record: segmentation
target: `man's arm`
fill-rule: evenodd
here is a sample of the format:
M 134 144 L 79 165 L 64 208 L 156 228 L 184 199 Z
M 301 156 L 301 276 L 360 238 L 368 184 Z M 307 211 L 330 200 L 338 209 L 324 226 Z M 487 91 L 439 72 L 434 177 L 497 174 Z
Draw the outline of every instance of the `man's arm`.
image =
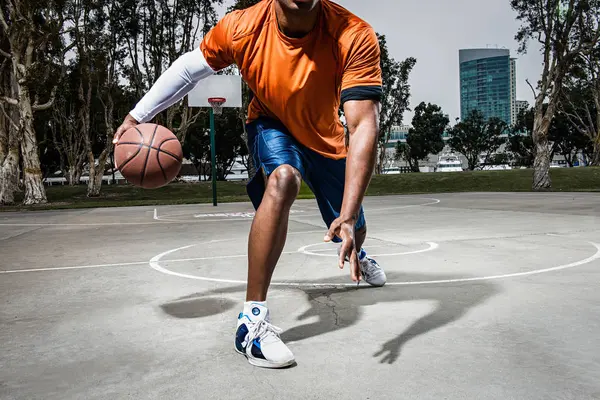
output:
M 159 113 L 180 100 L 192 90 L 197 85 L 199 81 L 215 73 L 206 60 L 200 48 L 196 48 L 195 50 L 185 53 L 174 62 L 157 80 L 148 92 L 130 113 L 135 118 L 140 122 L 146 122 L 152 119 Z
M 113 143 L 117 143 L 121 135 L 126 131 L 137 124 L 149 121 L 162 111 L 179 101 L 193 89 L 199 81 L 234 63 L 231 44 L 235 22 L 239 16 L 239 12 L 233 12 L 224 17 L 204 38 L 199 47 L 182 55 L 161 75 L 146 94 L 130 112 L 116 132 Z
M 362 100 L 360 101 L 349 101 L 344 104 L 344 112 L 350 136 L 346 168 L 344 195 L 340 217 L 356 221 L 366 191 L 370 182 L 376 160 L 379 129 L 379 102 L 371 100 Z
M 130 111 L 121 127 L 116 131 L 113 143 L 117 143 L 120 137 L 126 130 L 139 123 L 147 122 L 154 118 L 157 114 L 166 109 L 180 100 L 186 95 L 197 85 L 199 81 L 211 75 L 215 72 L 206 61 L 200 49 L 198 48 L 183 55 L 176 60 L 158 79 L 150 89 L 137 104 L 134 109 Z
M 355 227 L 362 202 L 373 172 L 377 151 L 377 146 L 379 130 L 379 102 L 374 100 L 350 100 L 344 103 L 344 110 L 350 135 L 348 155 L 346 162 L 345 184 L 343 200 L 340 215 L 331 225 L 325 237 L 325 241 L 331 241 L 336 235 L 342 239 L 339 261 L 339 267 L 343 269 L 346 257 L 349 261 L 352 281 L 359 282 L 361 278 L 355 240 Z

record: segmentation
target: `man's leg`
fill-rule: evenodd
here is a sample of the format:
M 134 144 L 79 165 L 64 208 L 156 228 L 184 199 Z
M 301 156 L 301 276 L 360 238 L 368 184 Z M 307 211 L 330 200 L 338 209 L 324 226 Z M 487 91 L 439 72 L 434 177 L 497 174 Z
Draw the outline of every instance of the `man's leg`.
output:
M 246 300 L 238 319 L 235 341 L 236 350 L 245 356 L 251 364 L 262 367 L 279 368 L 294 364 L 294 355 L 280 339 L 281 330 L 271 324 L 270 314 L 266 299 L 272 275 L 286 241 L 290 209 L 299 192 L 304 169 L 303 160 L 297 144 L 282 124 L 272 120 L 262 119 L 248 126 L 249 142 L 256 167 L 260 167 L 261 174 L 254 177 L 247 186 L 248 193 L 256 211 L 249 236 L 248 251 L 248 278 Z
M 268 179 L 264 196 L 254 218 L 249 236 L 248 253 L 248 280 L 246 301 L 266 302 L 268 288 L 276 265 L 279 259 L 286 241 L 290 209 L 300 190 L 302 178 L 300 172 L 290 165 L 282 165 L 275 169 Z

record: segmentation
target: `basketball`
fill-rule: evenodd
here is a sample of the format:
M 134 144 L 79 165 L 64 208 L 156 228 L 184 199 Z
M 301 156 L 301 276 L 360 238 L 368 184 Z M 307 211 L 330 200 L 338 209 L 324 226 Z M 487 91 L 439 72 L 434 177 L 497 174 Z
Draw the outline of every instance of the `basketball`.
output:
M 168 129 L 160 125 L 146 123 L 135 126 L 123 133 L 115 147 L 114 154 L 115 166 L 127 181 L 134 185 L 147 189 L 155 189 L 166 185 L 177 176 L 181 168 L 183 156 L 181 145 L 176 136 Z

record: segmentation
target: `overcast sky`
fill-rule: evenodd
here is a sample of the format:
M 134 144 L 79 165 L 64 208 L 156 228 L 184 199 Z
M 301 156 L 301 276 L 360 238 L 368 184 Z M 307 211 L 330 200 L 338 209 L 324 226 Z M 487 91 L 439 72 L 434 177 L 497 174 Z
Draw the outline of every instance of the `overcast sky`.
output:
M 532 103 L 533 98 L 531 90 L 524 80 L 528 78 L 533 83 L 538 81 L 541 70 L 541 57 L 537 48 L 534 44 L 525 55 L 517 54 L 518 45 L 514 37 L 519 26 L 509 0 L 463 0 L 459 1 L 437 0 L 334 0 L 371 24 L 377 32 L 386 35 L 390 53 L 397 61 L 412 56 L 418 60 L 410 78 L 411 90 L 411 107 L 413 108 L 422 101 L 436 103 L 449 115 L 452 122 L 460 113 L 458 50 L 462 48 L 484 48 L 489 46 L 510 49 L 512 57 L 517 57 L 517 98 Z M 406 113 L 404 123 L 410 123 L 412 113 Z M 229 5 L 233 2 L 226 0 Z

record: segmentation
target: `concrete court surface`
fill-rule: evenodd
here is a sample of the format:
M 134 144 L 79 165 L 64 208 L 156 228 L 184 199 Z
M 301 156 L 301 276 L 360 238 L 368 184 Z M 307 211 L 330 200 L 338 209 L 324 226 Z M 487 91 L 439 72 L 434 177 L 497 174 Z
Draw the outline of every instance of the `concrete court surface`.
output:
M 253 211 L 250 204 L 198 205 L 15 213 L 0 213 L 0 399 L 549 399 L 600 399 L 600 194 L 469 193 L 426 196 L 369 197 L 365 201 L 369 232 L 366 248 L 387 270 L 389 284 L 380 290 L 351 284 L 348 268 L 340 272 L 335 261 L 336 246 L 322 243 L 325 230 L 314 201 L 297 201 L 291 216 L 290 235 L 275 275 L 269 302 L 274 324 L 285 330 L 282 335 L 296 356 L 297 366 L 283 370 L 258 369 L 232 350 L 236 317 L 244 300 L 247 236 Z

